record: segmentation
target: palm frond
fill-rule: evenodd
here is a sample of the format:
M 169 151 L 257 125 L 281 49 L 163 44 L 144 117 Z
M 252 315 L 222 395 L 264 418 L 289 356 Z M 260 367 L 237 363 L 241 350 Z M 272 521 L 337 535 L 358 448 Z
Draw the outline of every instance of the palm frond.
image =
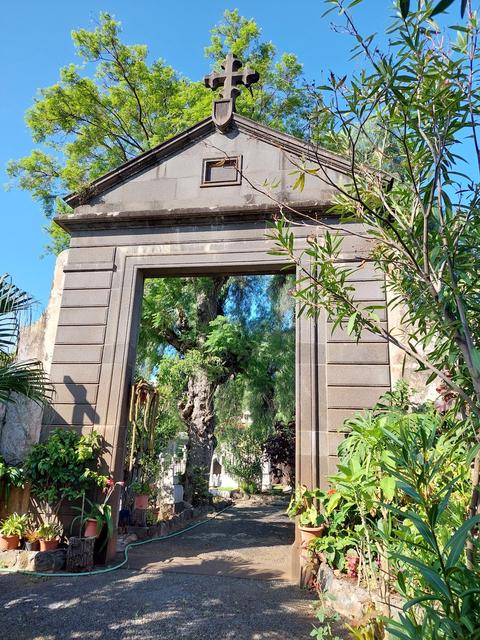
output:
M 21 313 L 30 309 L 35 299 L 12 283 L 10 276 L 5 274 L 0 277 L 0 351 L 4 353 L 15 347 L 17 340 Z
M 36 361 L 18 362 L 9 362 L 4 360 L 0 365 L 0 404 L 16 401 L 15 394 L 21 394 L 41 405 L 47 404 L 53 398 L 53 386 L 49 381 L 45 371 L 41 362 Z

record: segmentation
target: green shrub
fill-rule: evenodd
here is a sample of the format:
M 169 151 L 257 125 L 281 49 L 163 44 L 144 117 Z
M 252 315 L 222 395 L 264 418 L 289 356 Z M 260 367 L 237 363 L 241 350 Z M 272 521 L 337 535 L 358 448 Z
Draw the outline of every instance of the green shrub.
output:
M 99 472 L 100 455 L 101 451 L 101 439 L 98 433 L 94 432 L 88 435 L 80 435 L 74 431 L 59 428 L 51 432 L 47 441 L 34 445 L 24 464 L 26 478 L 31 482 L 31 492 L 32 496 L 50 507 L 54 516 L 58 511 L 64 499 L 75 500 L 98 487 L 105 488 L 108 477 Z
M 389 593 L 395 587 L 406 601 L 400 622 L 388 621 L 388 628 L 392 636 L 405 640 L 432 640 L 480 638 L 480 575 L 478 569 L 468 568 L 465 545 L 469 542 L 475 562 L 474 567 L 478 567 L 477 541 L 471 535 L 480 522 L 480 516 L 467 520 L 470 491 L 470 468 L 479 446 L 470 445 L 469 434 L 473 432 L 469 419 L 461 420 L 454 414 L 439 415 L 431 405 L 416 407 L 406 403 L 403 393 L 401 405 L 397 395 L 390 393 L 373 409 L 347 421 L 350 433 L 340 447 L 337 473 L 330 478 L 331 489 L 319 498 L 328 528 L 326 534 L 312 542 L 311 549 L 332 566 L 356 576 L 369 587 L 378 588 L 388 603 Z
M 146 482 L 138 481 L 136 481 L 132 483 L 131 487 L 130 487 L 133 494 L 138 495 L 150 495 L 151 493 L 151 489 L 150 485 Z
M 240 482 L 240 489 L 245 493 L 249 495 L 252 495 L 258 493 L 258 485 L 254 482 L 249 482 L 244 481 Z

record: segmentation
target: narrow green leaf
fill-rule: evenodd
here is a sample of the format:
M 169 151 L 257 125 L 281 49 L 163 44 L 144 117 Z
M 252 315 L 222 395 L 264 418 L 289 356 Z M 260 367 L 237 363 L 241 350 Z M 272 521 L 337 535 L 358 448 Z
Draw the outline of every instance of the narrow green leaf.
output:
M 438 573 L 427 565 L 417 560 L 399 554 L 395 554 L 395 557 L 409 565 L 417 569 L 434 592 L 441 593 L 450 602 L 450 594 L 447 586 Z
M 432 17 L 444 11 L 452 4 L 453 4 L 454 0 L 440 0 L 440 2 L 435 6 L 430 15 L 430 17 Z
M 473 364 L 477 370 L 478 371 L 480 371 L 480 351 L 477 349 L 473 349 L 471 355 Z
M 356 318 L 358 314 L 355 311 L 350 317 L 347 327 L 347 334 L 350 336 L 352 333 L 354 329 Z
M 470 531 L 476 524 L 480 522 L 480 514 L 466 520 L 450 539 L 445 546 L 445 550 L 450 549 L 450 552 L 446 562 L 447 569 L 456 565 L 464 549 L 467 537 Z
M 404 18 L 405 20 L 408 15 L 410 7 L 410 0 L 400 0 L 400 9 L 403 20 Z
M 472 463 L 477 454 L 480 449 L 480 444 L 476 444 L 471 450 L 469 450 L 466 460 L 468 466 L 470 466 Z
M 423 602 L 430 601 L 434 601 L 439 599 L 436 596 L 432 595 L 422 595 L 407 601 L 403 606 L 403 610 L 406 611 L 412 607 Z

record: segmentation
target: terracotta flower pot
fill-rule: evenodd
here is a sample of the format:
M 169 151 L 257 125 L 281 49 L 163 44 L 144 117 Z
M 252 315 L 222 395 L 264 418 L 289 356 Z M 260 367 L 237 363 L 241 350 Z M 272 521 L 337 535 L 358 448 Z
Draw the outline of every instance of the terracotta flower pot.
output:
M 148 494 L 144 494 L 140 495 L 136 495 L 135 497 L 134 504 L 134 508 L 144 510 L 148 508 L 148 502 L 149 498 Z
M 10 536 L 0 536 L 0 551 L 3 551 L 15 549 L 19 546 L 19 535 L 12 535 Z
M 101 531 L 101 527 L 99 527 L 96 520 L 94 519 L 88 519 L 85 526 L 84 533 L 84 537 L 97 537 L 100 535 Z
M 40 539 L 40 551 L 49 551 L 53 550 L 57 548 L 59 544 L 59 540 L 57 539 L 50 540 Z
M 301 532 L 301 537 L 302 547 L 306 548 L 312 540 L 318 537 L 322 536 L 326 529 L 326 525 L 322 525 L 318 527 L 305 527 L 299 526 L 300 534 Z
M 25 549 L 28 551 L 36 551 L 40 550 L 40 544 L 39 540 L 34 540 L 36 541 L 26 541 L 25 544 Z

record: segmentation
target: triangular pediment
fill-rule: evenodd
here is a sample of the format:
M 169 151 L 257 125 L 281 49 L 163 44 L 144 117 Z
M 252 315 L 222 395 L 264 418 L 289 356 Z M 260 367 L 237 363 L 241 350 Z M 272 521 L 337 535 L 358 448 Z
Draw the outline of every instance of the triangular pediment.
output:
M 64 199 L 75 210 L 72 215 L 62 217 L 56 221 L 67 231 L 88 221 L 93 225 L 117 223 L 124 220 L 156 219 L 236 214 L 273 209 L 280 203 L 289 203 L 300 208 L 323 208 L 330 202 L 334 188 L 319 176 L 307 176 L 303 191 L 293 190 L 295 165 L 306 162 L 319 164 L 333 182 L 343 181 L 349 172 L 349 164 L 344 158 L 239 115 L 235 114 L 230 128 L 225 134 L 217 130 L 212 118 L 208 118 L 92 182 L 82 193 L 71 194 Z M 213 166 L 216 173 L 227 172 L 226 164 L 236 161 L 237 180 L 225 180 L 207 181 L 209 166 Z

